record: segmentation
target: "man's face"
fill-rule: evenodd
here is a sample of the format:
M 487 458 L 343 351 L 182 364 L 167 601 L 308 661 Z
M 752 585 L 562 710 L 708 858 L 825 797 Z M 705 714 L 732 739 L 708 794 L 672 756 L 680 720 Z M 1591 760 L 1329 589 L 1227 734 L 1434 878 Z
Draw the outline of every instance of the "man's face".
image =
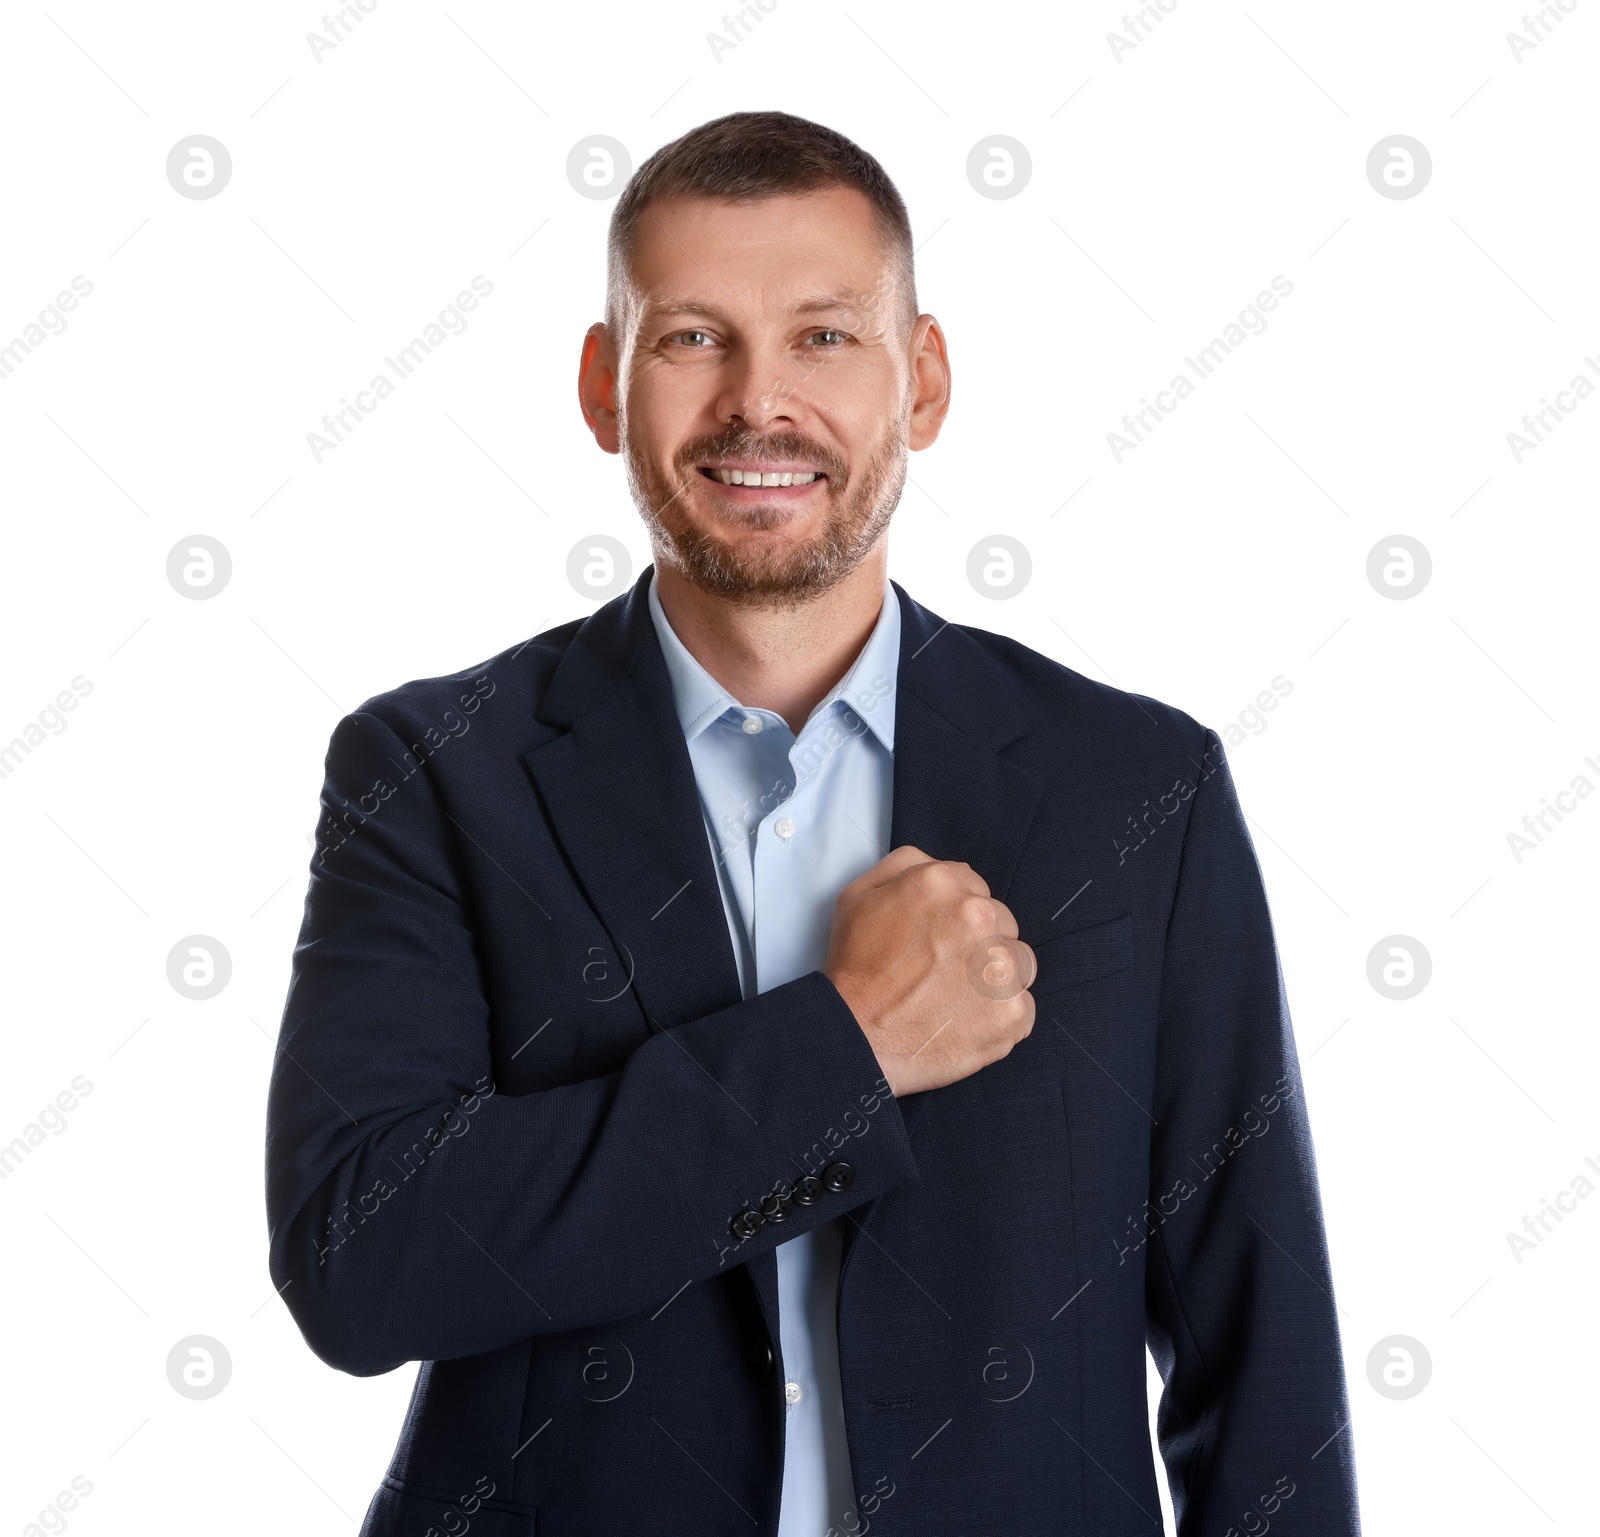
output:
M 931 317 L 909 318 L 909 303 L 866 198 L 849 187 L 740 203 L 700 197 L 656 199 L 643 210 L 619 338 L 596 326 L 585 348 L 581 389 L 588 419 L 603 447 L 624 453 L 633 495 L 648 526 L 658 562 L 675 567 L 697 586 L 731 600 L 758 604 L 789 603 L 827 590 L 858 566 L 883 534 L 903 488 L 908 447 L 923 447 L 936 436 L 948 397 L 942 337 Z

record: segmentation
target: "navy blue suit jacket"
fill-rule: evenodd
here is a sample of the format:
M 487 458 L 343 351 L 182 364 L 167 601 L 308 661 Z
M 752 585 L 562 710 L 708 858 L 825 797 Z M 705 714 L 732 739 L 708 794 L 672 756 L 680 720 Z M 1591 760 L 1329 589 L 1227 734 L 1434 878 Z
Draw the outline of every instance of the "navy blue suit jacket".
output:
M 973 866 L 1012 910 L 1038 957 L 1037 1024 L 1006 1058 L 951 1086 L 895 1100 L 850 1009 L 820 971 L 743 1001 L 693 774 L 640 579 L 627 595 L 474 668 L 379 695 L 337 724 L 328 755 L 317 849 L 272 1080 L 266 1153 L 271 1275 L 310 1346 L 330 1366 L 363 1376 L 422 1361 L 393 1463 L 368 1512 L 365 1536 L 644 1537 L 775 1532 L 785 1437 L 774 1246 L 822 1220 L 846 1219 L 837 1325 L 849 1451 L 864 1519 L 880 1534 L 1128 1537 L 1161 1530 L 1144 1386 L 1147 1341 L 1165 1378 L 1159 1429 L 1183 1536 L 1358 1530 L 1341 1355 L 1307 1117 L 1262 881 L 1218 738 L 1179 710 L 1095 683 L 1004 637 L 943 622 L 895 587 L 904 615 L 896 713 L 892 841 Z M 741 1240 L 734 1218 L 840 1164 L 815 1198 Z

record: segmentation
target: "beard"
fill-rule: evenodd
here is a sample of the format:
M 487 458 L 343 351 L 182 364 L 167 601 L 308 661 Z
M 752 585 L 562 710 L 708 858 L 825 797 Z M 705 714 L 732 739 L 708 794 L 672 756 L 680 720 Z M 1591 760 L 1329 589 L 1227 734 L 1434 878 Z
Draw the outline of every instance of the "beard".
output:
M 744 428 L 688 441 L 675 453 L 670 476 L 642 454 L 624 431 L 623 449 L 632 495 L 647 527 L 657 563 L 672 566 L 697 587 L 729 601 L 753 607 L 788 607 L 813 599 L 830 590 L 859 566 L 885 531 L 902 495 L 907 469 L 906 423 L 901 422 L 872 453 L 858 474 L 852 474 L 836 451 L 796 432 L 757 433 Z M 727 458 L 800 459 L 822 472 L 828 505 L 823 528 L 813 538 L 784 546 L 745 550 L 698 525 L 684 504 L 701 481 L 697 466 Z M 782 509 L 754 507 L 739 514 L 739 523 L 750 530 L 780 527 L 793 515 Z

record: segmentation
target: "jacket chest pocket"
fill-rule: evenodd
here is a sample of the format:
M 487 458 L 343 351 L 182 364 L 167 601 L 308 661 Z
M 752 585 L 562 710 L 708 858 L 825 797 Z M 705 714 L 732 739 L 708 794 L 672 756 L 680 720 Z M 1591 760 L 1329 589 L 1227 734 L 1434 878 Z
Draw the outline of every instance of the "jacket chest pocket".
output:
M 1125 913 L 1116 917 L 1037 941 L 1030 940 L 1038 965 L 1038 973 L 1031 990 L 1038 1001 L 1068 989 L 1112 976 L 1131 967 L 1134 960 L 1133 915 Z

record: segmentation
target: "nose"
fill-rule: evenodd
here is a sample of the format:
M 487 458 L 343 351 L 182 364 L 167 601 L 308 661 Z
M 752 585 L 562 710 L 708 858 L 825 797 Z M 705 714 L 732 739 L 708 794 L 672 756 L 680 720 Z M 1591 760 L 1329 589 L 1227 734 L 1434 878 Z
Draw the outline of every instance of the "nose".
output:
M 741 342 L 730 358 L 716 408 L 718 419 L 757 432 L 794 424 L 801 380 L 797 366 L 782 343 L 757 339 Z

